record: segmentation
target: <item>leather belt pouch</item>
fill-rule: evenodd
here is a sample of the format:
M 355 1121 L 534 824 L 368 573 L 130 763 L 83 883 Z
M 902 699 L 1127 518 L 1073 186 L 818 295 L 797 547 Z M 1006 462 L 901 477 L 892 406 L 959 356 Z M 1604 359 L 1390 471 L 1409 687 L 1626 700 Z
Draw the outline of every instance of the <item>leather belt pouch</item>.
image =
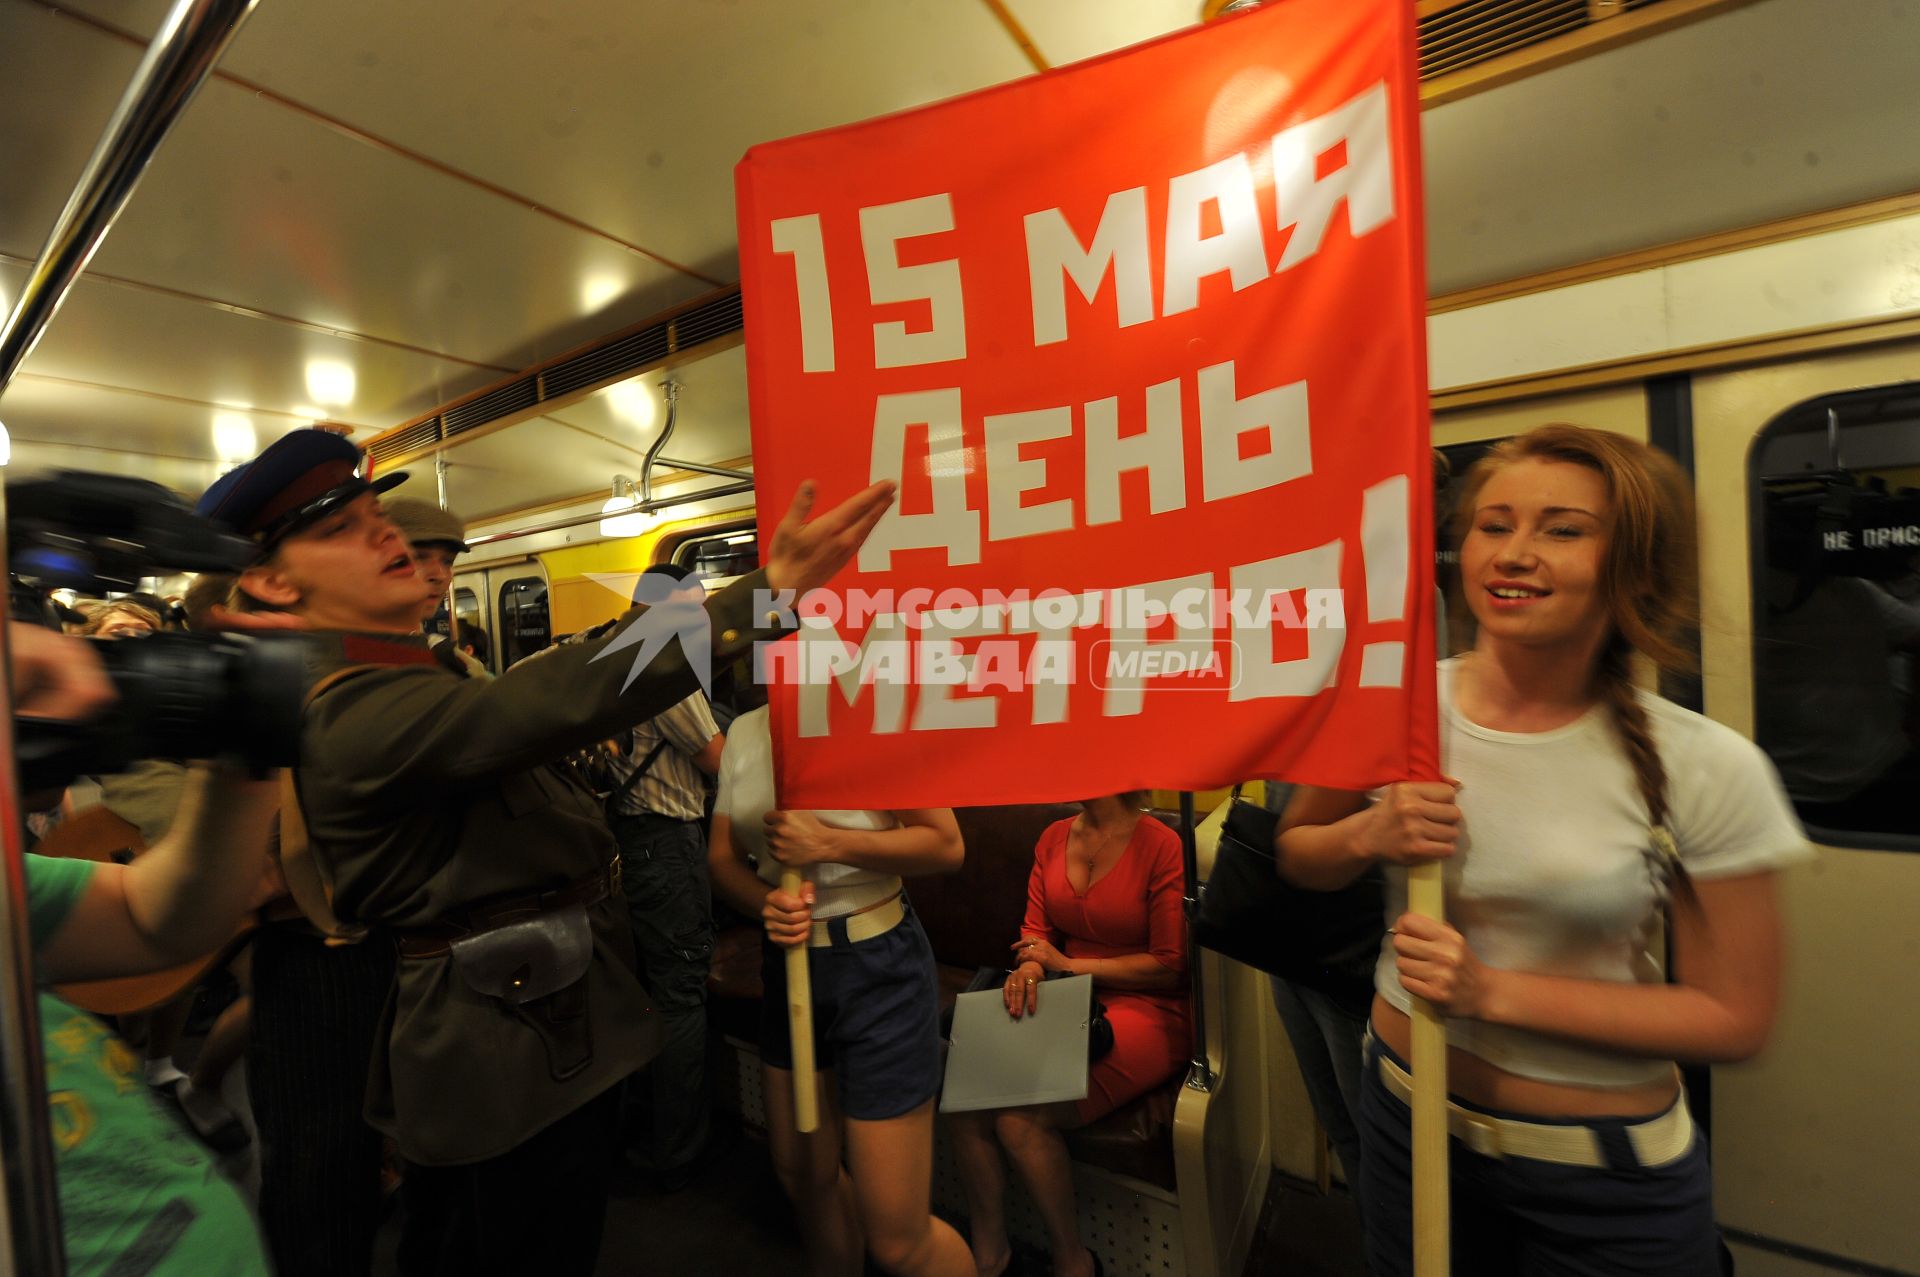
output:
M 474 992 L 518 1006 L 549 996 L 581 980 L 589 966 L 593 951 L 593 934 L 585 903 L 574 903 L 455 939 L 448 945 L 453 967 Z

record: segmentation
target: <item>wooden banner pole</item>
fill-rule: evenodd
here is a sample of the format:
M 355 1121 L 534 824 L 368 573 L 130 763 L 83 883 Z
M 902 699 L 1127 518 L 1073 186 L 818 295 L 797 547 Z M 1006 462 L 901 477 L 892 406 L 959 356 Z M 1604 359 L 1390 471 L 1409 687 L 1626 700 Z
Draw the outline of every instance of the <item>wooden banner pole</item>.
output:
M 804 943 L 787 949 L 785 954 L 796 1129 L 803 1134 L 813 1133 L 819 1126 L 810 977 L 810 944 Z M 782 869 L 781 890 L 789 895 L 800 896 L 805 882 L 802 872 L 795 869 Z
M 1439 1013 L 1423 999 L 1413 999 L 1411 1023 L 1413 1228 L 1414 1277 L 1447 1277 L 1450 1265 L 1450 1200 L 1445 1025 Z M 1444 920 L 1443 865 L 1435 861 L 1412 868 L 1408 874 L 1409 911 L 1425 916 Z

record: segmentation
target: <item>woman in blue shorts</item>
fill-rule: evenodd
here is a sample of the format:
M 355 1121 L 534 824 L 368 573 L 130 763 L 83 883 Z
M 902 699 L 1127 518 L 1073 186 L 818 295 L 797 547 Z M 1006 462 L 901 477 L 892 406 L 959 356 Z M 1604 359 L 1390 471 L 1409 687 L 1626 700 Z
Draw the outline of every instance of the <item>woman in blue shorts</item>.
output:
M 1369 1266 L 1375 1277 L 1411 1272 L 1408 1074 L 1411 999 L 1424 998 L 1447 1018 L 1453 1272 L 1477 1274 L 1636 1274 L 1707 1277 L 1721 1271 L 1706 1142 L 1690 1120 L 1674 1062 L 1733 1062 L 1757 1053 L 1773 1025 L 1781 984 L 1782 929 L 1776 899 L 1777 870 L 1810 854 L 1769 761 L 1739 733 L 1635 687 L 1635 656 L 1666 669 L 1685 668 L 1697 573 L 1689 481 L 1671 460 L 1620 435 L 1549 425 L 1497 446 L 1467 477 L 1461 501 L 1460 583 L 1479 628 L 1473 650 L 1440 666 L 1442 757 L 1454 782 L 1397 783 L 1374 796 L 1304 788 L 1294 795 L 1278 841 L 1283 874 L 1305 887 L 1336 888 L 1376 862 L 1386 865 L 1392 928 L 1378 964 L 1359 1120 Z M 1446 923 L 1406 913 L 1406 866 L 1444 863 Z M 1666 983 L 1654 959 L 1665 905 L 1675 967 Z
M 930 1212 L 934 1097 L 941 1077 L 933 953 L 902 889 L 901 877 L 956 870 L 964 852 L 951 811 L 774 811 L 773 770 L 767 712 L 763 707 L 734 720 L 723 753 L 709 855 L 715 893 L 744 915 L 761 917 L 765 927 L 761 1043 L 768 1134 L 776 1172 L 796 1211 L 812 1272 L 822 1277 L 859 1277 L 864 1250 L 895 1277 L 973 1277 L 974 1265 L 964 1241 Z M 786 950 L 809 945 L 820 1127 L 804 1137 L 795 1131 L 792 1059 L 787 1017 Z M 783 867 L 803 869 L 809 880 L 798 898 L 775 887 Z

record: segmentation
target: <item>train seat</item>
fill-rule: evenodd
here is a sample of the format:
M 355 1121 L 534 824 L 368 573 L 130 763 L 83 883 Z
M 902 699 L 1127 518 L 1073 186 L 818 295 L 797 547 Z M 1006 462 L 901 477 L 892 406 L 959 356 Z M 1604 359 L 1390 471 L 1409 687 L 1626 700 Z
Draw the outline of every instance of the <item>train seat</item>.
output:
M 956 808 L 967 855 L 958 873 L 911 880 L 908 892 L 937 958 L 942 1016 L 981 967 L 1004 967 L 1025 913 L 1033 849 L 1047 826 L 1078 812 L 1074 803 Z M 1074 1159 L 1171 1190 L 1176 1186 L 1171 1134 L 1179 1077 L 1068 1136 Z M 755 1041 L 761 993 L 759 928 L 741 924 L 723 928 L 717 937 L 709 981 L 710 1019 L 721 1032 L 745 1042 Z M 1156 810 L 1153 815 L 1177 829 L 1178 814 Z

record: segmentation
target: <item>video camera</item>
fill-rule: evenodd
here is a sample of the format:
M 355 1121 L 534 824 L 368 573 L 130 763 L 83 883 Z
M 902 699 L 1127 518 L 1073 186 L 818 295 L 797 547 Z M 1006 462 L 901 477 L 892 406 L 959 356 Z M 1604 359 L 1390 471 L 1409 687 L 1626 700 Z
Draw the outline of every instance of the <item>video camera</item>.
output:
M 60 788 L 80 774 L 112 774 L 143 758 L 231 758 L 265 768 L 295 763 L 304 699 L 310 681 L 301 637 L 163 633 L 97 645 L 118 698 L 94 719 L 76 723 L 15 717 L 15 750 L 23 791 Z M 241 572 L 254 559 L 254 543 L 199 517 L 174 493 L 150 481 L 64 470 L 51 476 L 6 486 L 10 614 L 16 620 L 50 626 L 46 590 L 63 587 L 99 594 L 134 591 L 142 577 L 165 571 Z

